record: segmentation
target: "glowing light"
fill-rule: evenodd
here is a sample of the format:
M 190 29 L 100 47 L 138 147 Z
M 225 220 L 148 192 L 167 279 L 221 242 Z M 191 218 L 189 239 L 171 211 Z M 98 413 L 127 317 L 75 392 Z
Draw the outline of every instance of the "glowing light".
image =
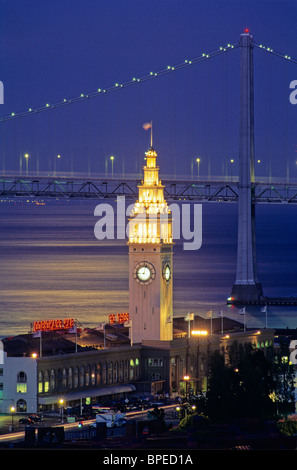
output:
M 192 330 L 191 333 L 193 336 L 206 336 L 208 335 L 208 331 L 206 330 Z
M 244 32 L 247 33 L 249 33 L 249 29 L 247 28 L 245 28 Z
M 92 92 L 91 95 L 82 93 L 75 99 L 63 99 L 63 101 L 59 102 L 59 105 L 63 104 L 67 105 L 77 101 L 79 99 L 84 99 L 95 96 L 99 93 L 108 93 L 112 92 L 115 88 L 120 87 L 122 88 L 128 86 L 133 82 L 141 82 L 146 80 L 151 77 L 156 77 L 161 75 L 169 71 L 174 71 L 181 68 L 193 63 L 197 63 L 203 59 L 212 57 L 217 54 L 218 50 L 209 54 L 203 53 L 202 56 L 196 58 L 192 60 L 184 60 L 184 62 L 176 65 L 177 66 L 169 66 L 158 73 L 150 72 L 146 75 L 141 78 L 137 78 L 133 77 L 133 79 L 123 84 L 117 83 L 106 90 L 98 88 L 96 92 Z M 29 108 L 29 110 L 21 112 L 16 114 L 12 113 L 0 119 L 0 123 L 1 122 L 8 120 L 12 118 L 16 118 L 32 112 L 38 112 L 45 108 L 36 108 L 36 109 Z M 228 43 L 227 48 L 220 47 L 218 51 L 223 52 L 231 48 L 234 48 L 234 45 Z M 48 103 L 43 107 L 50 109 L 54 108 L 55 106 Z M 292 58 L 290 56 L 286 56 L 287 60 Z M 246 27 L 245 32 L 250 32 Z M 235 47 L 239 47 L 236 44 Z M 272 52 L 272 49 L 269 50 Z

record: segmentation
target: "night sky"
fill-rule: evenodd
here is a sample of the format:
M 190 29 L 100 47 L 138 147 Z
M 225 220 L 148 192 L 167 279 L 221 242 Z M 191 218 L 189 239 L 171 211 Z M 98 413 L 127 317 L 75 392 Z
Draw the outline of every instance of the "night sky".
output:
M 238 41 L 243 29 L 248 27 L 256 42 L 297 58 L 297 3 L 289 0 L 226 1 L 176 0 L 50 0 L 0 0 L 1 38 L 0 42 L 1 80 L 5 87 L 4 104 L 0 106 L 0 116 L 36 108 L 111 86 L 173 66 Z M 110 156 L 114 155 L 114 175 L 139 174 L 149 142 L 149 132 L 142 129 L 143 122 L 154 121 L 154 146 L 158 152 L 161 176 L 197 176 L 196 157 L 200 158 L 200 177 L 236 175 L 238 162 L 239 48 L 193 66 L 110 94 L 35 115 L 0 123 L 0 169 L 6 173 L 26 171 L 24 153 L 29 154 L 28 171 L 47 174 L 55 170 L 62 173 L 111 174 Z M 261 161 L 255 170 L 258 176 L 276 176 L 293 179 L 297 177 L 297 140 L 296 135 L 297 107 L 289 103 L 289 83 L 297 78 L 297 66 L 255 48 L 255 95 L 256 159 Z

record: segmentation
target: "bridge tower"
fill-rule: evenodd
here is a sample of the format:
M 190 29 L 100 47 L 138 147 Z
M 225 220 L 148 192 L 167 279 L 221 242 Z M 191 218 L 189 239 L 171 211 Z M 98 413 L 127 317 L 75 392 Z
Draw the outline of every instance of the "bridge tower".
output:
M 237 261 L 236 279 L 232 289 L 231 295 L 234 300 L 243 302 L 253 300 L 258 300 L 263 295 L 262 291 L 262 287 L 258 279 L 256 259 L 255 216 L 255 205 L 252 201 L 254 188 L 251 186 L 255 179 L 254 135 L 254 99 L 253 76 L 253 38 L 247 29 L 240 37 L 240 119 L 239 142 L 239 189 L 238 212 L 238 228 Z

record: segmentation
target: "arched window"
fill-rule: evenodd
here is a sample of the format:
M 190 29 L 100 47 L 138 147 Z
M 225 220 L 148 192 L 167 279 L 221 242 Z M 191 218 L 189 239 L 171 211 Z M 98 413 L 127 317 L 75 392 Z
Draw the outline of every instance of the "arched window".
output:
M 17 393 L 27 393 L 27 376 L 25 372 L 22 371 L 17 374 Z
M 55 389 L 56 383 L 55 372 L 52 368 L 50 375 L 50 391 L 53 391 Z
M 41 371 L 39 371 L 38 376 L 38 393 L 42 393 L 43 391 L 43 372 Z
M 117 383 L 118 381 L 118 363 L 117 360 L 114 364 L 113 373 L 113 383 Z
M 62 375 L 62 388 L 66 388 L 67 386 L 67 372 L 66 368 L 63 368 Z
M 19 413 L 23 412 L 27 412 L 27 404 L 25 400 L 21 399 L 19 399 L 16 403 L 16 411 Z
M 47 369 L 44 374 L 44 391 L 45 393 L 49 392 L 49 373 Z
M 78 371 L 78 367 L 75 367 L 74 372 L 74 388 L 77 388 L 78 386 L 78 376 L 79 372 Z
M 93 387 L 96 383 L 96 367 L 94 363 L 91 368 L 91 384 Z
M 86 367 L 82 366 L 80 368 L 80 374 L 79 383 L 80 387 L 84 387 L 85 383 L 85 368 Z
M 120 361 L 119 366 L 119 382 L 122 382 L 123 380 L 123 374 L 124 366 L 123 361 Z
M 102 382 L 102 367 L 100 363 L 97 364 L 96 379 L 97 385 L 100 385 Z
M 108 384 L 111 384 L 112 382 L 113 367 L 113 363 L 110 361 L 108 364 L 107 379 L 108 377 Z
M 133 359 L 130 359 L 130 364 L 129 373 L 130 371 L 129 375 L 129 379 L 132 380 L 134 379 L 134 368 L 135 364 Z
M 102 373 L 102 383 L 105 384 L 106 384 L 107 374 L 107 367 L 106 363 L 103 364 Z
M 90 386 L 90 368 L 89 364 L 86 365 L 85 378 L 85 385 L 86 387 Z
M 73 387 L 73 371 L 72 367 L 69 367 L 68 372 L 68 388 L 72 389 Z
M 129 362 L 127 359 L 124 364 L 124 381 L 128 381 L 129 375 Z

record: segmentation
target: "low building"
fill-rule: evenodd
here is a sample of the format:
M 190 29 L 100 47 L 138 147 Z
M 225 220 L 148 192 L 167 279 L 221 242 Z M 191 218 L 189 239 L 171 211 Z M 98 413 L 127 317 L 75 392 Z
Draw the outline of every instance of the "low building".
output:
M 64 407 L 73 407 L 123 399 L 135 394 L 152 395 L 164 393 L 171 397 L 206 391 L 209 374 L 209 360 L 212 352 L 220 351 L 227 356 L 228 349 L 233 342 L 253 344 L 254 347 L 264 349 L 273 344 L 274 330 L 250 331 L 239 331 L 236 322 L 229 322 L 229 332 L 224 334 L 214 328 L 213 334 L 199 335 L 188 337 L 187 326 L 183 319 L 176 319 L 173 341 L 146 341 L 131 345 L 126 329 L 121 325 L 107 325 L 104 333 L 95 329 L 82 329 L 76 333 L 42 332 L 42 342 L 32 334 L 20 335 L 2 340 L 4 352 L 3 363 L 0 367 L 0 413 L 9 413 L 12 406 L 20 413 L 48 412 L 59 409 L 62 402 Z M 205 321 L 196 317 L 193 328 L 206 327 Z

